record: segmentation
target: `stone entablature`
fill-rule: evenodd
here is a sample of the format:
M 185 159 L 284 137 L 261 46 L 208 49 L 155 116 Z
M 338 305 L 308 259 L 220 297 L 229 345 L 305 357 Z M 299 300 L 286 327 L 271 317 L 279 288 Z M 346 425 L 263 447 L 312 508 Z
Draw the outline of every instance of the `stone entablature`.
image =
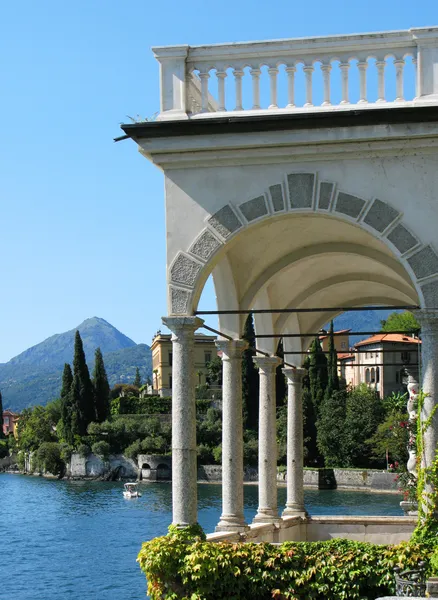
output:
M 357 104 L 362 108 L 388 106 L 413 105 L 426 102 L 438 103 L 438 27 L 425 27 L 406 30 L 363 34 L 345 35 L 195 46 L 184 45 L 152 48 L 160 64 L 161 92 L 159 120 L 165 120 L 214 117 L 230 111 L 234 115 L 259 113 L 341 110 Z M 340 89 L 333 92 L 334 70 L 339 72 L 341 82 Z M 322 79 L 322 90 L 314 89 L 318 78 Z M 354 76 L 355 89 L 351 89 L 349 74 Z M 392 76 L 388 74 L 393 67 L 396 71 Z M 373 90 L 369 84 L 375 81 Z

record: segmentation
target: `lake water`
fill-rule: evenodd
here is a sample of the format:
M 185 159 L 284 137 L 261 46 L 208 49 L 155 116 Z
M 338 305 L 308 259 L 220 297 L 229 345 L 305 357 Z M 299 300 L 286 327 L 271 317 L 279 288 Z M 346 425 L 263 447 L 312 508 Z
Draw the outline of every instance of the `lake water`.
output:
M 144 600 L 146 596 L 146 585 L 144 576 L 135 561 L 142 542 L 165 533 L 171 520 L 171 485 L 166 483 L 141 485 L 142 497 L 135 500 L 125 500 L 122 495 L 123 484 L 110 482 L 56 481 L 35 477 L 5 474 L 0 474 L 0 600 Z M 305 491 L 306 506 L 311 515 L 402 515 L 399 495 L 370 494 L 361 492 L 317 491 Z M 221 513 L 221 486 L 216 484 L 199 484 L 199 522 L 207 533 L 213 531 Z M 245 514 L 248 521 L 252 520 L 257 508 L 257 486 L 248 484 L 245 488 Z M 278 498 L 280 510 L 285 506 L 286 488 L 279 488 Z

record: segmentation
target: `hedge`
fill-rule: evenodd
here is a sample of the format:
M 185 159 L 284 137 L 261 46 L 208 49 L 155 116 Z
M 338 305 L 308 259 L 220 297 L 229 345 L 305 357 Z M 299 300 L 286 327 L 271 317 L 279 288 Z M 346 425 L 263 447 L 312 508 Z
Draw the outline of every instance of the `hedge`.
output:
M 138 557 L 139 563 L 147 578 L 149 594 L 153 600 L 239 600 L 298 599 L 333 600 L 373 599 L 395 593 L 393 569 L 396 565 L 403 569 L 415 567 L 421 559 L 428 562 L 432 552 L 431 545 L 404 543 L 392 546 L 379 545 L 342 539 L 319 542 L 285 542 L 278 546 L 267 543 L 218 543 L 206 542 L 202 530 L 193 527 L 179 530 L 171 526 L 168 535 L 144 543 Z

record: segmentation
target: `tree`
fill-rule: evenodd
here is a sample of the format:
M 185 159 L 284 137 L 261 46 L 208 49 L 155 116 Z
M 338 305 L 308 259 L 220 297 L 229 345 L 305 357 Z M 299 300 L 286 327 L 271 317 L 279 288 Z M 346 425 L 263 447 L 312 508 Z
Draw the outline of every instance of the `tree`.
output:
M 315 411 L 317 415 L 328 383 L 328 378 L 327 359 L 322 349 L 319 338 L 315 338 L 311 345 L 309 353 L 310 354 L 309 367 L 309 384 L 311 396 Z
M 77 411 L 77 428 L 79 436 L 85 436 L 87 432 L 87 425 L 96 418 L 94 400 L 94 391 L 84 353 L 83 346 L 79 331 L 76 331 L 75 338 L 73 368 L 73 380 L 71 388 L 71 399 L 72 411 Z
M 3 430 L 3 410 L 2 399 L 2 395 L 0 391 L 0 413 L 1 419 L 0 426 L 1 424 L 0 431 L 0 439 L 4 439 L 5 437 Z
M 61 404 L 61 424 L 63 437 L 68 444 L 73 445 L 74 437 L 72 430 L 72 418 L 71 391 L 73 380 L 73 376 L 71 368 L 69 364 L 65 362 L 62 380 L 62 384 L 60 396 Z
M 327 385 L 325 393 L 325 398 L 330 397 L 334 391 L 338 391 L 339 389 L 338 364 L 337 366 L 338 359 L 334 341 L 334 336 L 333 319 L 330 324 L 329 339 L 329 348 L 327 364 L 327 372 L 328 376 Z
M 142 385 L 142 380 L 140 374 L 139 368 L 137 366 L 136 371 L 136 373 L 135 378 L 133 382 L 133 385 L 138 388 L 140 388 Z
M 207 381 L 210 386 L 214 385 L 218 386 L 222 386 L 222 360 L 219 356 L 215 356 L 207 365 Z
M 38 448 L 36 456 L 37 463 L 41 470 L 52 474 L 60 478 L 62 478 L 65 472 L 66 465 L 62 457 L 61 444 L 54 442 L 43 442 Z
M 382 332 L 386 332 L 387 333 L 395 331 L 410 333 L 417 333 L 420 329 L 420 325 L 412 312 L 408 311 L 401 312 L 403 313 L 395 312 L 391 313 L 386 320 L 382 320 L 381 323 Z
M 252 312 L 249 314 L 245 322 L 242 338 L 247 342 L 250 347 L 243 352 L 242 361 L 242 388 L 243 406 L 247 427 L 255 431 L 258 427 L 259 399 L 259 377 L 258 370 L 252 360 L 256 353 L 254 349 L 255 345 L 255 335 Z
M 384 409 L 381 401 L 376 391 L 368 388 L 366 384 L 362 384 L 348 392 L 347 399 L 345 422 L 345 445 L 348 462 L 345 466 L 370 468 L 372 461 L 372 453 L 368 441 L 373 435 L 384 417 Z
M 101 422 L 107 419 L 110 414 L 110 405 L 109 401 L 110 389 L 104 364 L 102 353 L 99 347 L 95 352 L 95 362 L 93 374 L 94 395 L 95 401 L 95 410 L 97 422 Z M 141 382 L 139 372 L 137 367 L 137 375 L 141 385 Z
M 331 468 L 349 466 L 345 443 L 345 420 L 347 401 L 347 391 L 335 391 L 330 395 L 325 397 L 320 407 L 319 416 L 317 423 L 317 438 L 318 448 L 324 459 L 325 466 Z
M 284 364 L 282 363 L 277 366 L 276 371 L 276 406 L 279 407 L 284 406 L 286 401 L 287 389 L 286 378 L 283 372 Z M 284 357 L 283 341 L 280 339 L 277 349 L 277 356 L 283 359 Z

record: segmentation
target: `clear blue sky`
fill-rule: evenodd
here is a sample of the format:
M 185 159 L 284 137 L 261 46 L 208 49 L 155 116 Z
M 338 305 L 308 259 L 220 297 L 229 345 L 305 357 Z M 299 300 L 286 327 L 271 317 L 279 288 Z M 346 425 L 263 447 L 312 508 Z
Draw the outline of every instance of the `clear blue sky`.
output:
M 149 343 L 165 311 L 165 249 L 163 175 L 137 152 L 134 142 L 112 143 L 113 137 L 121 134 L 119 123 L 128 121 L 127 115 L 149 117 L 159 108 L 158 67 L 149 48 L 154 45 L 211 43 L 397 29 L 438 24 L 437 0 L 417 2 L 369 0 L 365 2 L 316 0 L 303 2 L 280 0 L 268 4 L 261 0 L 223 0 L 217 4 L 203 0 L 155 2 L 143 0 L 76 0 L 72 3 L 58 0 L 17 0 L 2 3 L 0 30 L 0 99 L 2 118 L 0 153 L 1 217 L 0 246 L 1 271 L 0 304 L 0 363 L 53 334 L 73 328 L 86 318 L 100 315 L 137 342 Z M 214 305 L 211 285 L 201 301 L 206 308 Z

